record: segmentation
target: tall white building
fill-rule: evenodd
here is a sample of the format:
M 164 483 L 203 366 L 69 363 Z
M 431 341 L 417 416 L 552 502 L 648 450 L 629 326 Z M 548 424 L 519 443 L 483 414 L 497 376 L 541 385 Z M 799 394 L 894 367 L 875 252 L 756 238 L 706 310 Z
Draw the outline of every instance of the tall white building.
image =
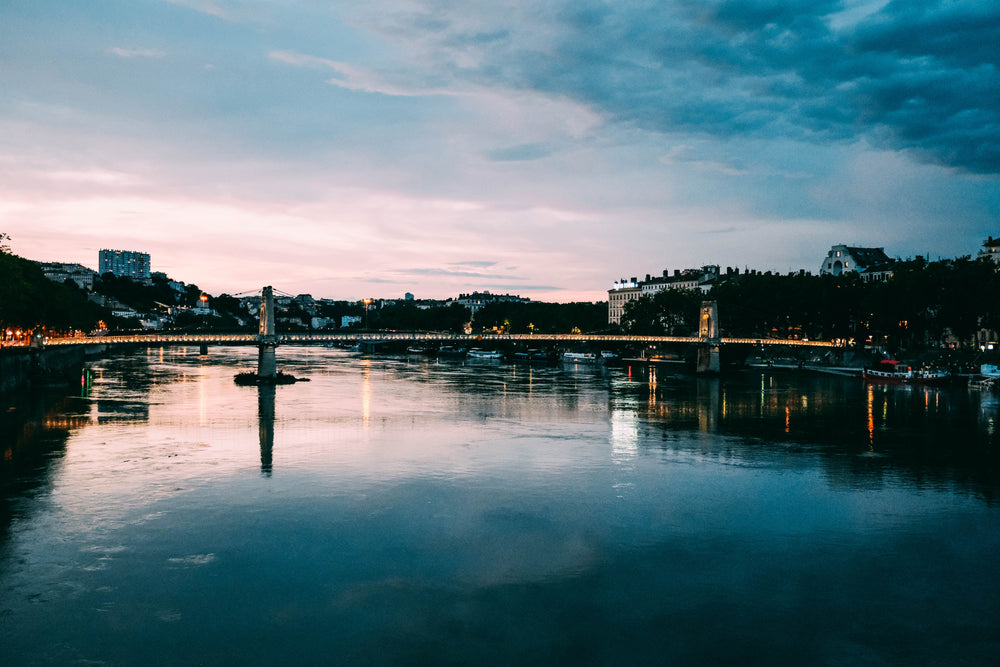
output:
M 690 290 L 699 289 L 706 293 L 720 276 L 719 265 L 707 265 L 698 269 L 674 270 L 673 275 L 664 269 L 662 276 L 653 277 L 647 274 L 643 282 L 634 277 L 629 280 L 622 279 L 615 282 L 608 292 L 608 324 L 620 324 L 625 304 L 630 301 L 646 296 L 651 296 L 666 289 L 685 289 Z
M 99 271 L 102 275 L 109 272 L 118 277 L 125 277 L 144 282 L 150 280 L 150 254 L 142 252 L 106 249 L 100 249 L 99 254 Z

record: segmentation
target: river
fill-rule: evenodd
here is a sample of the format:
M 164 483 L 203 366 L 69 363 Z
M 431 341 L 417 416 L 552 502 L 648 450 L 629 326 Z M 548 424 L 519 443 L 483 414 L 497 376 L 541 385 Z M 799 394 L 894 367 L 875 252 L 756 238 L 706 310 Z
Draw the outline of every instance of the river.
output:
M 855 378 L 751 371 L 705 380 L 665 367 L 545 366 L 373 356 L 316 348 L 280 347 L 278 368 L 311 381 L 269 389 L 236 387 L 233 374 L 255 367 L 254 348 L 158 349 L 93 362 L 80 390 L 45 400 L 20 398 L 4 406 L 0 469 L 0 661 L 4 665 L 382 664 L 995 664 L 1000 648 L 1000 400 L 968 388 L 867 387 Z

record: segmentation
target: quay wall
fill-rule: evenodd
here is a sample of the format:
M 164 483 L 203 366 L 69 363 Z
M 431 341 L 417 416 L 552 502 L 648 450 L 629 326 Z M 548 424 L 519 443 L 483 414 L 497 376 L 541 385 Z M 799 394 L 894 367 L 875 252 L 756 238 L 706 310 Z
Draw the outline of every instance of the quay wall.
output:
M 31 388 L 39 384 L 71 380 L 78 375 L 88 355 L 98 354 L 104 350 L 85 346 L 68 346 L 62 347 L 27 348 L 23 347 L 0 349 L 0 394 Z

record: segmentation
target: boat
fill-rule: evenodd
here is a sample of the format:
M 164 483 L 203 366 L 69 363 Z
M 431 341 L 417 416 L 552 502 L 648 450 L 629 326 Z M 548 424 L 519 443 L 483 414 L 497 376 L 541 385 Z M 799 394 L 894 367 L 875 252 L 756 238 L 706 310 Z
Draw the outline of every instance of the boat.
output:
M 1000 377 L 981 377 L 977 378 L 969 379 L 968 386 L 971 389 L 985 390 L 994 391 L 1000 388 Z
M 557 355 L 553 352 L 537 349 L 528 349 L 530 350 L 515 352 L 513 356 L 514 361 L 525 362 L 552 363 L 558 359 Z
M 951 380 L 951 373 L 938 369 L 914 369 L 895 360 L 884 360 L 875 368 L 866 368 L 862 371 L 865 382 L 879 384 L 945 384 Z
M 566 352 L 563 354 L 562 361 L 570 363 L 587 363 L 591 364 L 597 362 L 597 355 L 589 352 Z
M 479 360 L 491 360 L 502 359 L 504 355 L 502 352 L 494 350 L 484 350 L 477 348 L 468 349 L 467 356 L 468 359 Z
M 466 348 L 444 345 L 437 350 L 436 356 L 440 358 L 464 358 L 466 355 Z
M 1000 389 L 1000 367 L 992 364 L 981 364 L 979 375 L 971 378 L 968 384 L 969 388 L 994 391 Z

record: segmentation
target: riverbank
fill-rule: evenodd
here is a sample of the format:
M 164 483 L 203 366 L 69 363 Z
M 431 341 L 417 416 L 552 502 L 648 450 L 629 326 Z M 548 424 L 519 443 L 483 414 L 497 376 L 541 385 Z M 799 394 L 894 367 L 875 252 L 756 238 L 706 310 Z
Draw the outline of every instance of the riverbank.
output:
M 107 345 L 89 345 L 83 346 L 42 347 L 11 347 L 0 349 L 0 395 L 34 388 L 38 386 L 55 383 L 70 382 L 77 378 L 87 358 L 98 356 L 106 352 Z

